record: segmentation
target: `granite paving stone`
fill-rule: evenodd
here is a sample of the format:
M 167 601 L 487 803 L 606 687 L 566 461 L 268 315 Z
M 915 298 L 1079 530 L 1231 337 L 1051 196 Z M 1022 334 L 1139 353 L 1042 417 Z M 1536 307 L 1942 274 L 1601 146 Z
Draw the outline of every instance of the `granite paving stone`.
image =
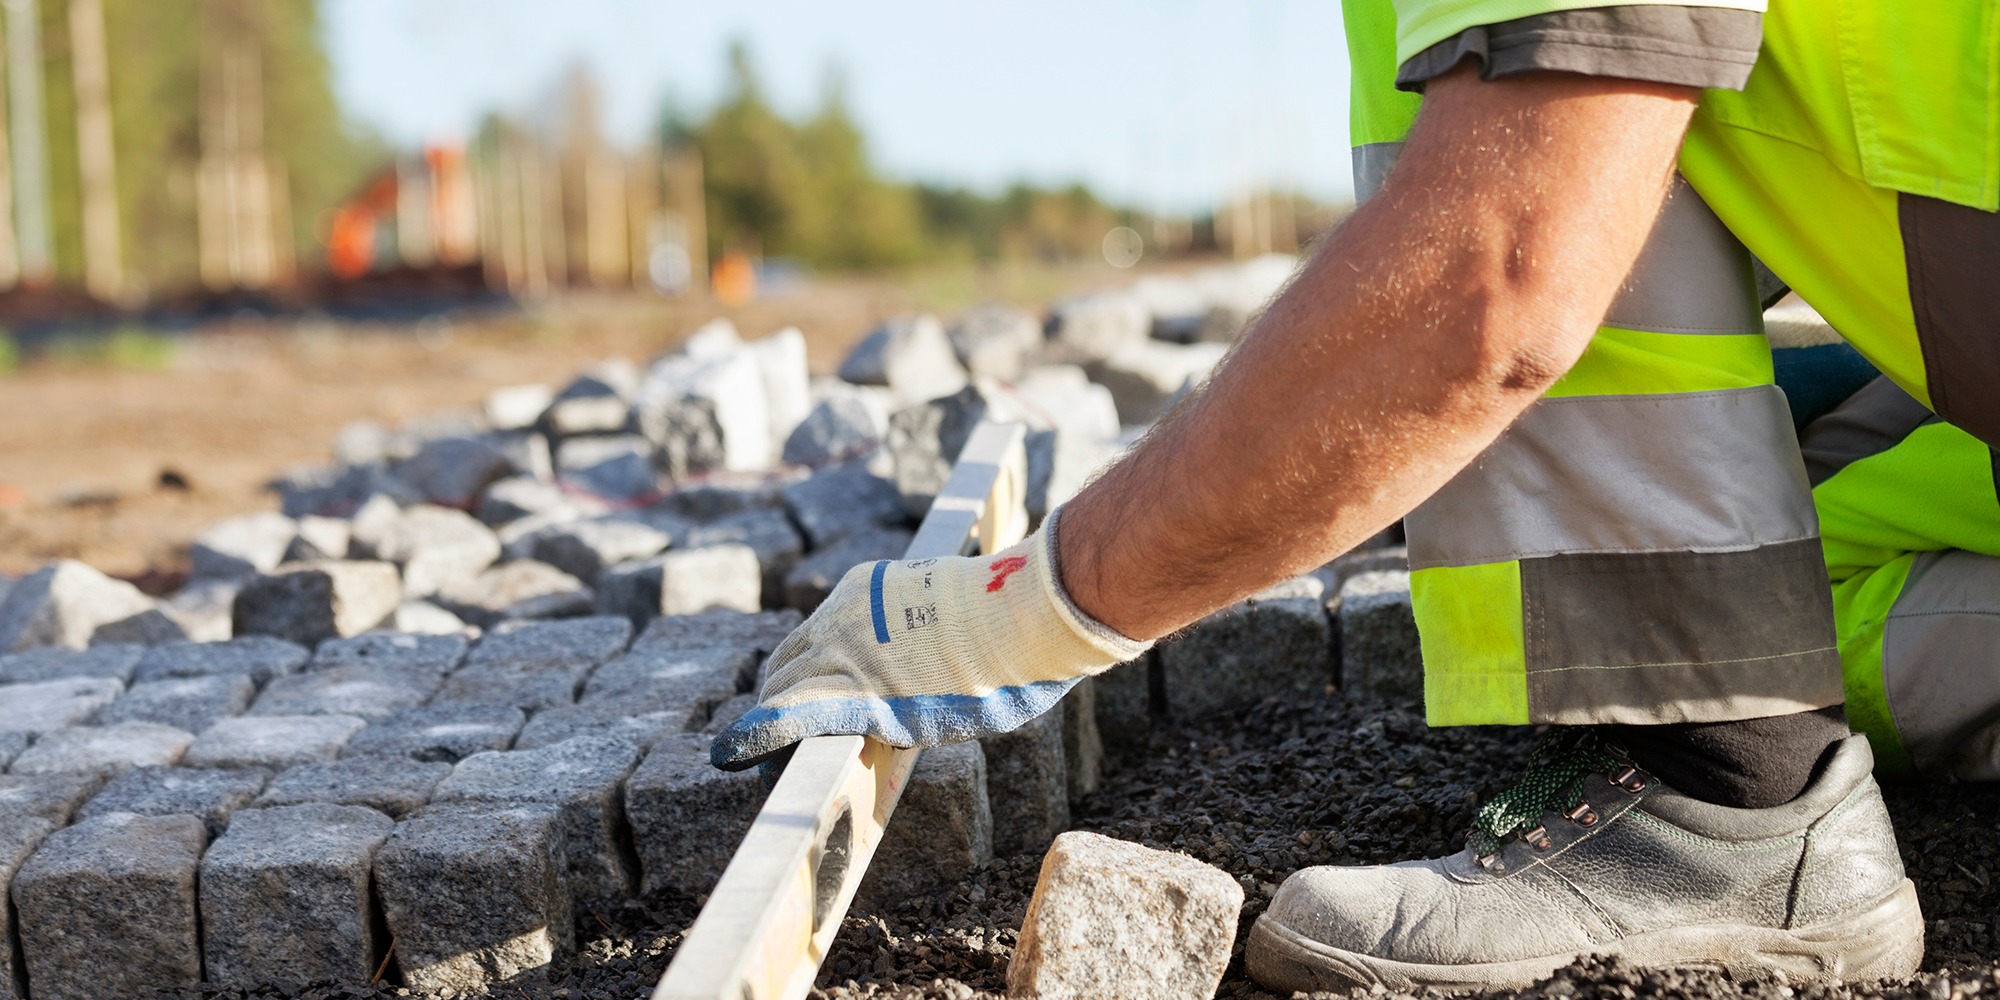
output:
M 703 726 L 701 732 L 711 735 L 718 734 L 758 704 L 758 696 L 754 694 L 741 694 L 713 708 L 707 723 Z
M 151 766 L 135 767 L 111 779 L 76 815 L 80 821 L 115 812 L 154 816 L 185 814 L 200 818 L 211 836 L 218 835 L 230 825 L 230 815 L 252 803 L 270 779 L 270 773 L 262 768 L 210 769 Z
M 317 647 L 306 669 L 316 670 L 342 666 L 375 665 L 444 676 L 458 667 L 472 645 L 464 635 L 445 635 L 390 633 L 373 633 L 353 637 L 330 640 Z
M 1002 856 L 1025 852 L 1040 852 L 1054 837 L 1068 828 L 1070 817 L 1064 739 L 1064 712 L 1057 706 L 1016 730 L 982 738 L 993 824 L 995 853 Z
M 29 981 L 35 1000 L 99 1000 L 104 997 L 135 996 L 155 989 L 191 985 L 200 980 L 202 971 L 196 907 L 197 866 L 208 836 L 202 822 L 190 814 L 155 817 L 112 812 L 50 834 L 14 877 L 12 891 Z
M 10 653 L 41 646 L 63 646 L 78 649 L 86 648 L 96 627 L 135 615 L 153 606 L 153 601 L 129 583 L 109 577 L 87 565 L 73 560 L 59 560 L 15 581 L 0 603 L 0 653 Z
M 883 906 L 943 884 L 956 883 L 993 859 L 993 817 L 990 809 L 985 756 L 977 740 L 923 750 L 881 840 L 859 893 L 864 905 Z
M 453 769 L 448 763 L 419 761 L 406 756 L 366 755 L 298 765 L 279 774 L 254 804 L 261 808 L 313 803 L 367 807 L 399 819 L 428 804 L 437 786 Z
M 577 578 L 553 566 L 530 559 L 518 559 L 486 569 L 474 576 L 445 583 L 434 596 L 435 603 L 466 622 L 486 629 L 506 620 L 576 617 L 592 614 L 596 607 L 595 591 Z
M 373 721 L 424 704 L 442 685 L 442 678 L 427 672 L 406 670 L 397 667 L 368 664 L 330 667 L 274 679 L 252 705 L 250 715 L 348 715 Z
M 267 636 L 244 636 L 221 642 L 181 644 L 154 648 L 148 651 L 137 665 L 134 676 L 138 682 L 170 678 L 241 674 L 260 687 L 273 677 L 297 672 L 310 656 L 307 649 L 295 643 Z
M 179 621 L 160 607 L 151 607 L 126 617 L 100 625 L 91 632 L 90 645 L 130 645 L 153 646 L 187 641 L 190 637 Z
M 402 571 L 402 592 L 411 597 L 428 597 L 449 581 L 470 577 L 492 564 L 501 554 L 501 543 L 491 530 L 466 512 L 422 503 L 396 512 L 383 508 L 374 516 L 356 515 L 350 547 L 356 556 L 395 563 Z
M 686 549 L 697 550 L 723 545 L 740 545 L 748 547 L 755 555 L 761 572 L 760 602 L 764 606 L 781 606 L 784 602 L 784 579 L 803 554 L 805 542 L 783 510 L 772 508 L 752 508 L 688 530 L 682 544 Z
M 344 519 L 312 515 L 297 518 L 297 535 L 290 543 L 281 562 L 302 562 L 346 559 L 352 529 L 350 523 Z
M 845 536 L 799 561 L 786 578 L 786 599 L 790 606 L 807 613 L 817 609 L 847 572 L 856 566 L 881 560 L 900 560 L 910 543 L 913 534 L 903 529 L 867 528 Z
M 634 518 L 605 517 L 551 526 L 535 533 L 527 547 L 532 557 L 580 580 L 591 581 L 609 566 L 651 557 L 666 549 L 673 539 L 665 532 Z
M 1169 708 L 1178 716 L 1191 716 L 1255 702 L 1267 697 L 1323 694 L 1333 683 L 1333 631 L 1319 593 L 1319 580 L 1303 576 L 1284 585 L 1292 589 L 1266 592 L 1204 618 L 1180 637 L 1157 648 Z
M 1102 739 L 1108 745 L 1131 745 L 1143 739 L 1154 723 L 1155 718 L 1164 716 L 1164 684 L 1154 652 L 1149 650 L 1136 660 L 1117 665 L 1092 678 L 1098 728 Z M 1155 706 L 1156 686 L 1159 704 Z
M 0 896 L 4 894 L 21 866 L 56 826 L 41 817 L 9 815 L 0 807 Z M 27 1000 L 22 986 L 25 981 L 25 970 L 21 968 L 13 945 L 15 932 L 12 907 L 0 898 L 0 997 L 12 1000 Z
M 0 776 L 0 819 L 33 817 L 45 820 L 55 827 L 67 825 L 75 814 L 105 783 L 107 775 L 101 772 L 82 771 L 78 772 L 56 772 L 38 775 L 10 774 Z
M 481 631 L 434 603 L 423 600 L 407 600 L 398 605 L 397 610 L 380 627 L 384 632 L 471 637 L 478 635 Z
M 1102 736 L 1097 721 L 1096 692 L 1096 677 L 1085 677 L 1063 699 L 1061 709 L 1064 714 L 1063 733 L 1068 795 L 1073 808 L 1086 796 L 1097 791 L 1102 777 L 1104 750 Z
M 123 683 L 114 678 L 72 678 L 0 686 L 0 731 L 39 733 L 68 726 L 87 724 L 97 717 L 101 710 L 118 698 L 124 689 Z
M 598 736 L 626 741 L 644 752 L 664 737 L 698 728 L 702 717 L 685 709 L 647 710 L 642 706 L 625 704 L 619 699 L 606 700 L 539 710 L 520 732 L 513 745 L 516 750 L 534 749 L 560 743 L 579 736 Z
M 843 538 L 866 530 L 902 526 L 908 516 L 894 482 L 870 473 L 866 459 L 845 462 L 819 470 L 806 480 L 786 487 L 784 497 L 788 510 L 804 531 L 812 548 L 821 549 Z
M 588 681 L 580 701 L 585 704 L 614 701 L 627 708 L 629 712 L 679 711 L 689 719 L 687 731 L 699 730 L 716 706 L 751 689 L 760 659 L 752 649 L 709 647 L 683 650 L 661 649 L 635 651 L 601 666 Z
M 150 722 L 199 733 L 219 720 L 244 713 L 254 696 L 255 687 L 249 674 L 219 674 L 207 676 L 159 679 L 136 684 L 121 698 L 100 714 L 100 720 L 106 724 L 122 722 Z
M 764 576 L 755 550 L 744 544 L 722 543 L 703 547 L 671 550 L 658 557 L 661 576 L 659 613 L 668 615 L 691 614 L 715 608 L 754 612 L 762 608 Z
M 367 808 L 321 804 L 247 810 L 207 851 L 199 868 L 202 943 L 207 981 L 240 987 L 275 982 L 340 981 L 359 984 L 370 980 L 386 942 L 378 940 L 371 912 L 371 877 L 376 853 L 395 828 L 392 819 Z
M 232 768 L 259 767 L 280 770 L 310 762 L 336 759 L 346 741 L 367 724 L 365 719 L 343 715 L 267 715 L 239 717 L 220 721 L 201 734 L 186 753 L 187 766 Z
M 911 518 L 921 518 L 947 480 L 951 467 L 976 426 L 986 417 L 990 402 L 978 387 L 969 385 L 953 393 L 913 404 L 892 414 L 885 442 L 892 459 L 897 487 Z
M 288 548 L 298 533 L 297 522 L 279 512 L 267 511 L 243 515 L 217 522 L 196 535 L 190 547 L 190 573 L 196 579 L 245 577 L 269 571 L 281 563 Z
M 568 861 L 571 892 L 577 900 L 602 900 L 630 895 L 635 883 L 625 856 L 628 842 L 623 799 L 624 781 L 640 761 L 639 752 L 631 743 L 613 738 L 587 736 L 536 749 L 476 754 L 461 760 L 435 791 L 436 802 L 543 803 L 559 810 Z
M 391 755 L 423 761 L 451 764 L 477 752 L 509 749 L 527 719 L 523 710 L 507 705 L 475 705 L 443 704 L 408 710 L 371 723 L 352 738 L 342 750 L 343 758 L 370 755 Z
M 435 703 L 511 705 L 528 711 L 571 704 L 587 676 L 600 663 L 623 650 L 631 634 L 631 623 L 625 618 L 600 616 L 544 622 L 509 622 L 498 627 L 475 647 L 464 665 L 452 675 L 435 699 Z
M 633 654 L 646 653 L 661 649 L 697 649 L 707 647 L 733 647 L 753 650 L 758 658 L 766 657 L 803 622 L 803 614 L 790 609 L 745 613 L 719 609 L 692 615 L 660 616 L 652 619 L 632 644 Z
M 14 758 L 29 745 L 29 734 L 21 732 L 0 732 L 0 771 L 4 771 Z
M 1423 684 L 1421 647 L 1413 609 L 1408 572 L 1398 570 L 1361 571 L 1343 582 L 1335 605 L 1340 631 L 1341 677 L 1344 688 L 1373 697 L 1412 700 L 1422 698 Z
M 234 635 L 269 635 L 311 646 L 328 639 L 359 634 L 377 628 L 394 614 L 404 595 L 394 566 L 383 561 L 326 560 L 283 564 L 270 572 L 250 579 L 237 594 L 231 611 Z
M 712 767 L 709 756 L 710 737 L 699 733 L 668 737 L 656 744 L 626 782 L 625 804 L 641 866 L 643 891 L 650 894 L 669 887 L 694 895 L 710 892 L 769 792 L 755 770 L 724 772 Z
M 195 739 L 191 733 L 174 727 L 144 722 L 121 722 L 108 725 L 71 727 L 42 734 L 10 764 L 10 773 L 20 775 L 47 774 L 63 772 L 119 772 L 133 766 L 174 764 L 179 762 Z
M 417 991 L 474 990 L 546 964 L 572 947 L 573 933 L 566 883 L 567 860 L 557 811 L 547 806 L 498 806 L 487 804 L 432 805 L 399 825 L 375 855 L 375 886 L 406 982 Z
M 0 683 L 26 683 L 82 677 L 111 677 L 128 684 L 133 677 L 136 666 L 147 651 L 144 647 L 132 644 L 98 644 L 82 650 L 61 647 L 46 647 L 0 656 Z

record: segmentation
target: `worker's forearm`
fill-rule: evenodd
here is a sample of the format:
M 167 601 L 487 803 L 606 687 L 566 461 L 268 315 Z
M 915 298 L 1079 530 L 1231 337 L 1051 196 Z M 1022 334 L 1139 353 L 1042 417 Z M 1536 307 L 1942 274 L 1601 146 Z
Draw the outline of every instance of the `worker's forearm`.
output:
M 1133 453 L 1066 505 L 1059 539 L 1062 580 L 1080 608 L 1132 638 L 1154 639 L 1273 582 L 1320 565 L 1395 521 L 1466 465 L 1578 358 L 1644 241 L 1670 179 L 1674 154 L 1692 106 L 1692 91 L 1564 76 L 1484 84 L 1462 72 L 1433 83 L 1425 110 L 1386 189 L 1339 228 L 1224 362 L 1209 385 L 1148 435 Z

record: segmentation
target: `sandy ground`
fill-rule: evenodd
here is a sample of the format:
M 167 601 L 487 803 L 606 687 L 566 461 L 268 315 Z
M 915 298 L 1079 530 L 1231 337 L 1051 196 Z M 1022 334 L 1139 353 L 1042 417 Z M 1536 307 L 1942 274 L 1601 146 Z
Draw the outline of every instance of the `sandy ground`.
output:
M 55 557 L 77 558 L 115 575 L 164 582 L 185 565 L 187 543 L 202 527 L 228 516 L 277 506 L 264 484 L 287 468 L 325 460 L 336 431 L 352 420 L 369 419 L 390 423 L 478 404 L 495 387 L 536 382 L 563 384 L 579 367 L 615 355 L 644 361 L 710 318 L 726 315 L 752 338 L 792 324 L 806 333 L 814 372 L 830 372 L 847 348 L 883 316 L 915 308 L 949 312 L 983 300 L 1008 301 L 1036 310 L 1062 294 L 1129 281 L 1136 275 L 1102 267 L 949 269 L 896 276 L 816 278 L 797 290 L 731 310 L 706 297 L 681 300 L 595 294 L 573 295 L 519 310 L 431 319 L 412 324 L 336 324 L 323 319 L 235 322 L 188 333 L 164 368 L 140 370 L 103 363 L 41 361 L 0 377 L 0 573 L 19 574 Z

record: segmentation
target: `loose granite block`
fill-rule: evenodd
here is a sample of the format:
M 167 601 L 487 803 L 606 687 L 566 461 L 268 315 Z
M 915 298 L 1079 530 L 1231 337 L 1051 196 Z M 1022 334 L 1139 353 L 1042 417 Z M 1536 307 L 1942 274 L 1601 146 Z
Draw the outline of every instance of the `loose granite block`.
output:
M 387 943 L 377 940 L 370 907 L 371 874 L 376 853 L 395 827 L 391 819 L 369 809 L 349 806 L 310 804 L 245 811 L 204 855 L 199 870 L 203 950 L 208 982 L 245 987 L 264 983 L 325 981 L 368 982 Z
M 1333 683 L 1332 627 L 1319 595 L 1302 590 L 1277 592 L 1286 596 L 1258 596 L 1211 615 L 1176 640 L 1156 647 L 1171 711 L 1182 716 L 1196 716 L 1260 701 L 1266 697 L 1324 693 Z M 1306 576 L 1290 584 L 1317 592 L 1318 581 Z
M 91 722 L 103 708 L 117 699 L 124 689 L 122 682 L 109 678 L 74 678 L 0 686 L 0 731 L 38 733 L 73 725 L 82 725 Z
M 1228 966 L 1244 896 L 1242 887 L 1225 872 L 1184 855 L 1156 850 L 1091 833 L 1071 832 L 1059 837 L 1045 858 L 1007 974 L 1009 996 L 1053 1000 L 1113 997 L 1212 998 Z
M 399 819 L 429 803 L 437 786 L 453 769 L 446 763 L 420 761 L 403 756 L 369 755 L 295 766 L 278 775 L 255 804 L 260 808 L 316 803 L 366 807 Z
M 626 782 L 626 806 L 643 872 L 643 891 L 649 894 L 670 886 L 692 895 L 710 892 L 769 793 L 756 771 L 724 772 L 711 766 L 709 756 L 710 736 L 687 734 L 661 740 Z
M 158 607 L 152 607 L 123 618 L 100 625 L 91 632 L 90 645 L 134 645 L 149 646 L 188 641 L 190 636 L 176 618 Z
M 1335 606 L 1340 629 L 1342 685 L 1348 690 L 1373 697 L 1413 700 L 1422 698 L 1423 686 L 1421 644 L 1414 616 L 1408 572 L 1389 570 L 1360 573 L 1344 581 Z
M 513 750 L 527 750 L 550 746 L 573 738 L 589 736 L 613 738 L 629 743 L 643 752 L 666 736 L 690 731 L 706 720 L 700 713 L 686 709 L 650 710 L 624 705 L 619 698 L 539 710 L 514 740 Z
M 525 712 L 511 706 L 453 705 L 434 705 L 402 712 L 369 724 L 349 741 L 342 751 L 343 758 L 370 755 L 402 756 L 421 761 L 452 764 L 474 753 L 508 749 L 526 721 Z
M 591 614 L 597 604 L 594 591 L 578 579 L 551 565 L 523 558 L 492 567 L 473 577 L 444 584 L 433 598 L 439 606 L 467 622 L 486 629 L 507 620 L 577 617 Z
M 785 595 L 783 581 L 804 553 L 804 541 L 784 511 L 770 508 L 757 508 L 738 513 L 714 522 L 698 526 L 688 531 L 680 544 L 686 549 L 698 551 L 707 548 L 728 544 L 746 546 L 755 554 L 761 573 L 760 603 L 764 606 L 782 606 Z
M 178 644 L 150 649 L 136 666 L 135 679 L 142 682 L 160 679 L 223 675 L 244 675 L 260 687 L 274 677 L 297 672 L 309 658 L 308 650 L 298 644 L 267 636 L 245 636 L 222 642 Z
M 870 473 L 865 458 L 821 469 L 809 479 L 786 488 L 783 495 L 789 511 L 803 529 L 813 548 L 822 549 L 843 538 L 863 531 L 901 526 L 907 518 L 902 499 L 893 482 Z
M 15 581 L 0 602 L 0 652 L 10 653 L 43 646 L 63 646 L 83 650 L 99 626 L 134 616 L 153 606 L 153 601 L 127 582 L 113 579 L 80 562 L 61 559 Z
M 371 665 L 336 666 L 275 679 L 259 697 L 250 710 L 251 715 L 349 715 L 373 721 L 398 712 L 423 705 L 442 685 L 442 677 L 426 672 Z
M 528 551 L 532 557 L 580 580 L 593 580 L 609 566 L 650 558 L 665 550 L 672 540 L 667 533 L 637 519 L 621 517 L 606 517 L 551 526 L 536 532 L 528 542 Z
M 475 754 L 458 763 L 434 793 L 437 802 L 544 803 L 559 810 L 568 859 L 571 894 L 580 901 L 620 898 L 632 893 L 634 880 L 625 857 L 627 840 L 622 785 L 639 762 L 639 752 L 627 741 L 601 737 L 580 737 L 533 750 Z
M 631 634 L 630 622 L 620 617 L 592 617 L 558 621 L 507 623 L 495 629 L 471 653 L 465 665 L 455 672 L 434 700 L 440 704 L 495 704 L 534 710 L 570 704 L 586 677 L 598 664 L 623 650 Z
M 146 766 L 133 768 L 111 779 L 77 814 L 80 821 L 111 813 L 129 813 L 149 816 L 192 815 L 202 820 L 210 836 L 217 836 L 229 826 L 231 814 L 248 806 L 261 792 L 271 775 L 261 768 L 231 769 L 207 769 Z
M 279 771 L 308 762 L 334 760 L 347 740 L 367 724 L 362 718 L 340 715 L 270 715 L 241 717 L 220 721 L 203 733 L 187 751 L 186 764 L 192 767 L 261 767 Z
M 0 771 L 4 771 L 14 758 L 28 746 L 29 738 L 28 734 L 20 732 L 0 732 Z
M 403 588 L 393 564 L 379 561 L 326 560 L 314 562 L 285 564 L 249 580 L 237 595 L 231 612 L 235 635 L 269 635 L 312 646 L 328 639 L 359 634 L 378 627 L 394 614 L 402 600 Z
M 993 818 L 990 810 L 985 755 L 977 740 L 923 750 L 911 775 L 858 893 L 867 905 L 880 906 L 936 886 L 956 882 L 993 859 Z
M 32 817 L 45 820 L 55 827 L 67 825 L 75 814 L 106 782 L 106 774 L 83 770 L 79 772 L 58 772 L 40 775 L 9 774 L 0 776 L 0 821 Z
M 26 683 L 85 677 L 110 677 L 129 684 L 139 661 L 147 652 L 144 646 L 129 644 L 100 644 L 81 650 L 58 647 L 46 647 L 0 656 L 0 683 Z
M 20 938 L 34 1000 L 97 1000 L 195 984 L 202 978 L 196 906 L 197 867 L 208 836 L 200 819 L 186 815 L 151 817 L 113 812 L 52 833 L 15 875 L 12 892 L 18 915 Z
M 719 647 L 750 649 L 760 659 L 767 656 L 804 621 L 799 611 L 788 609 L 748 613 L 718 609 L 691 615 L 660 616 L 652 619 L 632 645 L 633 655 L 665 649 L 681 650 Z
M 100 720 L 107 724 L 122 722 L 146 722 L 175 727 L 193 733 L 201 732 L 222 719 L 241 714 L 248 706 L 256 689 L 249 675 L 240 674 L 220 674 L 209 676 L 161 679 L 136 684 L 118 701 L 101 713 Z
M 420 991 L 475 990 L 547 963 L 572 947 L 571 909 L 566 887 L 567 860 L 557 811 L 547 806 L 498 806 L 486 804 L 432 805 L 399 825 L 375 856 L 375 885 L 407 984 Z
M 431 505 L 417 505 L 398 511 L 381 508 L 356 514 L 350 548 L 357 556 L 390 562 L 401 568 L 401 592 L 411 597 L 428 597 L 449 581 L 474 576 L 499 558 L 502 544 L 490 529 L 465 512 Z
M 996 855 L 1005 856 L 1023 852 L 1040 852 L 1054 837 L 1068 828 L 1070 819 L 1067 768 L 1064 751 L 1064 712 L 1056 707 L 1013 731 L 983 738 Z
M 692 614 L 716 607 L 754 613 L 762 607 L 763 575 L 755 550 L 743 544 L 718 544 L 700 548 L 672 550 L 659 557 L 661 572 L 661 598 L 658 612 L 669 615 Z
M 800 560 L 786 577 L 786 596 L 788 605 L 808 613 L 817 609 L 848 572 L 857 566 L 882 560 L 901 559 L 912 539 L 911 533 L 900 529 L 867 528 L 848 535 Z
M 12 906 L 6 904 L 4 895 L 18 870 L 45 838 L 56 826 L 45 819 L 27 816 L 9 816 L 0 807 L 0 998 L 27 1000 L 23 987 L 25 972 L 18 962 L 13 944 L 15 932 Z
M 172 765 L 179 762 L 195 739 L 192 734 L 178 728 L 143 722 L 123 722 L 104 726 L 72 727 L 43 734 L 10 765 L 10 772 L 17 775 L 46 774 L 65 772 L 121 772 L 129 767 L 148 765 Z
M 293 519 L 280 513 L 267 511 L 244 515 L 217 522 L 196 535 L 190 547 L 191 576 L 197 579 L 246 577 L 271 570 L 283 561 L 284 554 L 298 533 L 298 525 Z
M 462 635 L 375 633 L 323 642 L 316 650 L 306 669 L 310 671 L 346 666 L 372 665 L 414 673 L 424 673 L 442 677 L 455 670 L 464 659 L 471 646 L 470 640 Z

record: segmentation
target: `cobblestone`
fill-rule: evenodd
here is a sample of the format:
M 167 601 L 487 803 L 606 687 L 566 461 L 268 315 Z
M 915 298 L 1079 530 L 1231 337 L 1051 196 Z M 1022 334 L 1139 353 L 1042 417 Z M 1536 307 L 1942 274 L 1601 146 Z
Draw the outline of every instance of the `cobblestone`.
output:
M 186 761 L 189 766 L 230 768 L 259 767 L 280 770 L 305 763 L 335 759 L 348 739 L 367 724 L 364 719 L 342 715 L 265 715 L 225 719 L 208 728 L 187 750 Z
M 555 621 L 506 623 L 498 627 L 472 651 L 465 665 L 452 675 L 435 699 L 436 703 L 509 705 L 529 711 L 571 704 L 586 677 L 600 663 L 624 649 L 632 628 L 626 618 L 593 617 Z
M 408 710 L 372 723 L 355 735 L 343 749 L 343 757 L 370 755 L 390 755 L 431 762 L 454 763 L 476 752 L 508 749 L 527 719 L 523 710 L 510 706 L 443 704 Z
M 262 768 L 210 769 L 146 766 L 133 768 L 111 779 L 76 815 L 80 821 L 111 813 L 130 813 L 149 816 L 192 815 L 202 820 L 211 837 L 228 828 L 232 814 L 248 805 L 260 794 L 271 775 Z
M 179 762 L 194 740 L 193 735 L 181 729 L 144 722 L 124 722 L 103 726 L 72 727 L 44 733 L 10 765 L 10 773 L 20 775 L 49 774 L 63 772 L 117 772 L 139 765 L 171 765 Z
M 169 726 L 199 734 L 220 720 L 240 714 L 248 708 L 255 691 L 251 678 L 243 674 L 223 674 L 199 677 L 171 678 L 136 683 L 124 696 L 101 713 L 100 720 L 105 723 L 145 722 Z
M 110 578 L 83 563 L 62 559 L 15 581 L 0 603 L 0 653 L 16 652 L 39 646 L 57 645 L 78 649 L 86 648 L 98 626 L 133 616 L 152 607 L 152 601 L 128 583 Z
M 395 826 L 389 818 L 366 808 L 311 804 L 245 811 L 202 859 L 199 871 L 203 950 L 207 981 L 225 985 L 322 981 L 367 982 L 386 943 L 377 940 L 369 901 L 374 857 Z
M 473 755 L 459 762 L 435 792 L 437 802 L 542 803 L 557 808 L 566 848 L 572 896 L 579 900 L 618 898 L 630 894 L 635 882 L 626 860 L 627 841 L 623 803 L 623 783 L 639 762 L 639 754 L 630 742 L 602 737 L 579 737 L 542 748 Z
M 466 622 L 486 629 L 508 620 L 560 618 L 589 615 L 597 605 L 594 591 L 575 577 L 551 565 L 530 559 L 519 559 L 489 568 L 472 577 L 448 582 L 433 596 L 436 604 Z
M 1343 582 L 1336 605 L 1341 637 L 1342 684 L 1351 690 L 1376 697 L 1412 700 L 1421 698 L 1423 688 L 1421 647 L 1412 605 L 1408 572 L 1396 570 L 1360 572 Z
M 1070 817 L 1064 742 L 1064 712 L 1058 707 L 1013 731 L 983 738 L 995 853 L 1002 856 L 1025 852 L 1039 853 L 1057 835 L 1068 828 Z
M 260 808 L 316 803 L 367 807 L 400 820 L 430 802 L 438 785 L 452 770 L 450 763 L 418 761 L 406 756 L 364 755 L 294 766 L 278 775 L 255 803 Z
M 766 797 L 767 789 L 755 771 L 723 772 L 709 764 L 710 736 L 695 734 L 665 738 L 652 749 L 626 782 L 626 808 L 642 869 L 643 891 L 650 894 L 668 887 L 696 895 L 710 892 Z
M 83 650 L 60 647 L 46 647 L 0 656 L 0 683 L 26 683 L 82 677 L 110 677 L 129 684 L 140 659 L 147 652 L 143 646 L 124 644 L 99 644 Z
M 1173 712 L 1189 716 L 1254 702 L 1266 697 L 1324 693 L 1333 683 L 1332 627 L 1318 594 L 1319 582 L 1309 576 L 1282 585 L 1293 589 L 1270 591 L 1207 617 L 1181 637 L 1158 648 L 1169 706 Z
M 408 672 L 422 672 L 444 677 L 462 663 L 472 643 L 463 635 L 424 635 L 393 633 L 376 633 L 324 642 L 317 649 L 306 669 L 317 670 L 345 666 L 373 665 Z
M 0 822 L 30 817 L 43 819 L 55 827 L 67 825 L 75 814 L 106 782 L 106 774 L 90 771 L 75 772 L 54 772 L 40 775 L 14 774 L 0 775 Z
M 274 679 L 250 708 L 250 715 L 348 715 L 374 721 L 400 711 L 420 706 L 440 688 L 443 679 L 427 672 L 371 664 L 328 667 Z
M 255 685 L 261 686 L 274 677 L 296 672 L 309 658 L 308 650 L 298 644 L 266 636 L 247 636 L 222 642 L 181 644 L 150 649 L 136 667 L 135 680 L 143 682 L 161 679 L 224 675 L 241 675 L 249 677 Z
M 119 680 L 108 678 L 74 678 L 0 686 L 0 731 L 39 733 L 68 726 L 87 724 L 97 717 L 101 710 L 118 698 L 125 688 Z
M 0 893 L 10 886 L 17 871 L 56 825 L 40 817 L 12 816 L 0 808 Z M 12 1000 L 26 1000 L 26 994 L 20 989 L 26 975 L 17 958 L 14 945 L 15 931 L 12 905 L 0 905 L 0 997 Z
M 945 884 L 956 883 L 993 859 L 993 817 L 990 808 L 985 755 L 977 740 L 923 750 L 868 870 L 859 894 L 864 906 L 889 907 L 898 899 Z
M 378 627 L 394 613 L 403 596 L 394 565 L 385 562 L 329 560 L 319 562 L 288 564 L 249 580 L 237 594 L 232 609 L 233 632 L 238 636 L 269 635 L 312 646 L 327 639 L 355 635 Z

